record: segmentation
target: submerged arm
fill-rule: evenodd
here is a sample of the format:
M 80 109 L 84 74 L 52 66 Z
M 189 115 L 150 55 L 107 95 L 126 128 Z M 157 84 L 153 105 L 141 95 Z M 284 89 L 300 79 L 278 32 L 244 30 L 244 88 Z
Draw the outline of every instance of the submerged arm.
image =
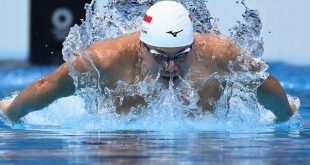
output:
M 231 41 L 227 39 L 223 39 L 212 36 L 206 41 L 210 44 L 209 52 L 215 52 L 214 56 L 216 60 L 215 60 L 217 65 L 212 68 L 218 68 L 217 71 L 222 71 L 227 73 L 231 72 L 228 65 L 229 61 L 233 61 L 232 70 L 235 71 L 245 71 L 256 72 L 263 71 L 265 68 L 264 64 L 259 61 L 253 60 L 252 56 L 248 55 L 239 56 L 239 50 L 237 46 Z M 259 103 L 263 105 L 267 109 L 271 110 L 275 115 L 277 117 L 277 121 L 287 121 L 293 115 L 296 110 L 296 108 L 294 104 L 289 103 L 288 99 L 285 92 L 277 80 L 273 76 L 269 76 L 257 90 L 257 96 Z M 207 45 L 204 51 L 206 55 L 208 51 Z M 212 66 L 213 63 L 210 63 L 209 66 Z M 217 91 L 212 92 L 217 94 Z M 215 47 L 215 50 L 211 49 Z
M 209 111 L 213 111 L 215 107 L 214 107 L 216 102 L 220 97 L 222 93 L 221 86 L 221 85 L 218 80 L 212 78 L 208 80 L 205 83 L 202 88 L 198 93 L 200 98 L 197 103 L 198 106 L 202 107 L 202 111 L 206 112 Z
M 10 103 L 5 103 L 8 105 L 0 105 L 3 107 L 3 111 L 7 116 L 11 120 L 15 122 L 19 120 L 22 117 L 33 111 L 39 110 L 45 107 L 54 101 L 59 98 L 68 96 L 74 93 L 75 89 L 72 78 L 68 75 L 68 68 L 67 64 L 63 64 L 57 69 L 53 72 L 45 76 L 34 81 L 27 87 Z
M 277 121 L 287 121 L 293 115 L 296 110 L 296 106 L 295 108 L 293 104 L 291 106 L 290 104 L 287 97 L 285 92 L 279 83 L 273 76 L 269 76 L 264 82 L 257 90 L 257 97 L 260 104 L 261 104 L 267 109 L 271 110 L 277 118 Z

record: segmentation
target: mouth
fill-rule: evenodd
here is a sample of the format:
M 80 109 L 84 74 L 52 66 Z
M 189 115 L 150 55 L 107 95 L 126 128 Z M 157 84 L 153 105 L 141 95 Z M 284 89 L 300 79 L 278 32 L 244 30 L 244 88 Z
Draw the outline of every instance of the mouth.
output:
M 161 76 L 161 78 L 165 81 L 169 82 L 171 79 L 174 83 L 175 82 L 179 81 L 179 77 L 177 76 L 169 77 L 171 76 Z

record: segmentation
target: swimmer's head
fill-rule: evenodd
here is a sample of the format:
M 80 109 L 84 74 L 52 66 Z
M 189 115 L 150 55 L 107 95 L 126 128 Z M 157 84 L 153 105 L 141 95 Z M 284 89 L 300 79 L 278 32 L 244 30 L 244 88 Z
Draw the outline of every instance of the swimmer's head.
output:
M 189 13 L 183 5 L 177 2 L 173 1 L 162 1 L 155 4 L 150 8 L 145 13 L 142 25 L 140 40 L 146 44 L 158 47 L 165 47 L 169 48 L 174 47 L 181 47 L 193 44 L 194 35 L 193 30 L 193 24 L 190 17 Z

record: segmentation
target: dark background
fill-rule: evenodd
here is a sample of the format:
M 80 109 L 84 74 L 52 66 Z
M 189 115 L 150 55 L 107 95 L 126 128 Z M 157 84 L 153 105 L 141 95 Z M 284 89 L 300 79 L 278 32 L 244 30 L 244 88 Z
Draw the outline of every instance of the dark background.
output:
M 88 4 L 91 0 L 54 0 L 50 1 L 40 0 L 31 0 L 31 11 L 30 15 L 31 19 L 30 30 L 30 62 L 33 64 L 59 64 L 63 63 L 62 54 L 61 55 L 62 47 L 62 43 L 65 39 L 69 32 L 70 28 L 75 24 L 81 24 L 81 19 L 85 19 L 85 13 L 84 6 L 87 1 Z

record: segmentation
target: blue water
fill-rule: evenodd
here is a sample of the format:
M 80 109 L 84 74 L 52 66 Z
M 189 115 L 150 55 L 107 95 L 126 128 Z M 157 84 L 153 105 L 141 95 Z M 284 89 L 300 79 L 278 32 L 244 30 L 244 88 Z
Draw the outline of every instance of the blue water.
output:
M 301 102 L 299 112 L 302 119 L 301 126 L 291 127 L 286 124 L 273 124 L 267 127 L 263 127 L 258 131 L 249 129 L 230 131 L 220 128 L 199 131 L 195 130 L 154 131 L 142 130 L 120 130 L 106 131 L 98 129 L 94 130 L 67 129 L 62 127 L 43 125 L 30 126 L 25 124 L 18 127 L 10 128 L 1 121 L 0 126 L 0 164 L 9 164 L 13 163 L 28 164 L 47 162 L 47 164 L 82 163 L 100 164 L 104 163 L 131 164 L 181 164 L 292 164 L 308 164 L 310 151 L 310 78 L 308 75 L 310 67 L 296 67 L 280 63 L 269 64 L 269 73 L 275 75 L 284 87 L 288 94 L 299 97 Z M 30 66 L 26 65 L 18 67 L 14 67 L 5 65 L 0 65 L 0 100 L 4 97 L 9 96 L 12 92 L 21 90 L 34 79 L 46 74 L 56 68 L 52 66 Z M 212 128 L 211 125 L 206 128 Z

